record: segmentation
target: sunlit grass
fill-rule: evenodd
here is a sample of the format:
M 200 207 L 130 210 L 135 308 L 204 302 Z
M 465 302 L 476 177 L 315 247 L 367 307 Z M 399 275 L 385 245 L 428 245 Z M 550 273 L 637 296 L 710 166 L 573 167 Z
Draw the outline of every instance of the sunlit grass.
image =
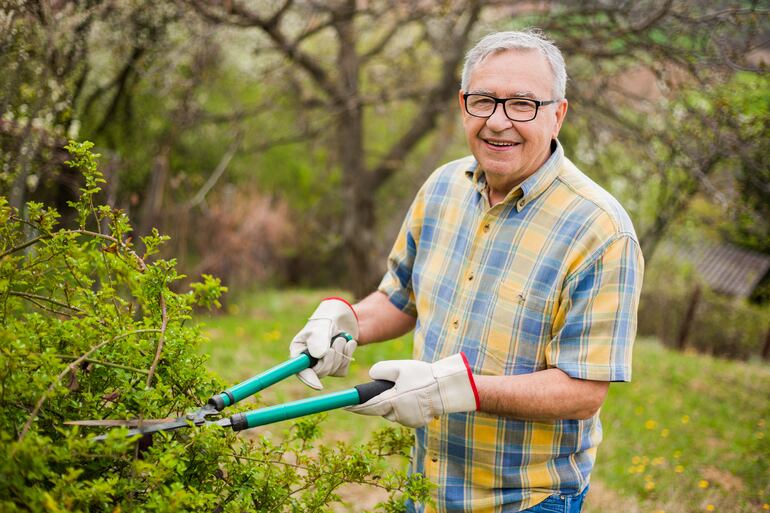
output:
M 639 503 L 639 511 L 678 513 L 709 511 L 735 512 L 768 511 L 770 499 L 770 443 L 767 424 L 770 419 L 770 369 L 767 364 L 734 362 L 702 355 L 677 353 L 648 340 L 641 340 L 635 348 L 633 383 L 613 384 L 601 415 L 604 426 L 605 441 L 600 445 L 594 476 L 622 495 L 635 497 Z
M 622 510 L 626 513 L 690 513 L 714 511 L 734 513 L 770 511 L 770 369 L 766 363 L 742 363 L 671 351 L 650 340 L 640 340 L 634 349 L 634 382 L 613 384 L 601 415 L 605 430 L 593 476 L 594 490 L 588 497 L 585 513 L 599 513 Z M 233 384 L 288 358 L 288 344 L 323 297 L 341 294 L 337 290 L 265 291 L 231 299 L 224 315 L 207 318 L 205 330 L 211 340 L 202 350 L 210 355 L 211 368 Z M 348 377 L 323 379 L 328 393 L 368 381 L 368 368 L 379 360 L 411 357 L 411 337 L 357 349 Z M 326 439 L 363 441 L 371 431 L 390 423 L 380 418 L 363 417 L 343 411 L 330 412 L 323 425 Z M 291 378 L 263 392 L 260 399 L 267 405 L 320 394 Z M 290 424 L 286 422 L 260 428 L 259 432 L 270 431 L 278 434 Z M 623 505 L 611 506 L 615 498 L 621 498 Z

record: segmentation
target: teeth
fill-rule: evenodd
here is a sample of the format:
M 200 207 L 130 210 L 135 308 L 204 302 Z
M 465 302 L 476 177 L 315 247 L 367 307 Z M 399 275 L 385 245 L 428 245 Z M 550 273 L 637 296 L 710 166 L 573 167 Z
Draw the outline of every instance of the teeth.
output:
M 491 141 L 486 141 L 490 144 L 496 146 L 513 146 L 513 143 L 506 143 Z

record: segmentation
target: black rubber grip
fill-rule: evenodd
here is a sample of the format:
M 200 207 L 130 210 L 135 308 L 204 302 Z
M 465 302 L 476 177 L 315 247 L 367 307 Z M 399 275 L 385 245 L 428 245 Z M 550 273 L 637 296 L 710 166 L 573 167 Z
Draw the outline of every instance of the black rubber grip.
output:
M 238 431 L 243 430 L 248 428 L 248 423 L 245 415 L 240 413 L 234 415 L 230 417 L 231 426 L 234 431 Z
M 392 388 L 395 384 L 394 382 L 386 380 L 375 380 L 370 382 L 355 386 L 355 388 L 358 392 L 359 396 L 359 404 L 362 404 L 377 396 L 383 392 Z
M 310 368 L 314 367 L 318 362 L 320 360 L 314 357 L 310 354 L 308 349 L 306 349 L 300 354 L 305 354 L 309 359 L 310 365 L 309 363 L 309 368 Z
M 221 395 L 222 394 L 219 394 L 212 397 L 208 400 L 208 404 L 212 405 L 217 411 L 222 411 L 225 407 L 226 406 L 224 400 Z

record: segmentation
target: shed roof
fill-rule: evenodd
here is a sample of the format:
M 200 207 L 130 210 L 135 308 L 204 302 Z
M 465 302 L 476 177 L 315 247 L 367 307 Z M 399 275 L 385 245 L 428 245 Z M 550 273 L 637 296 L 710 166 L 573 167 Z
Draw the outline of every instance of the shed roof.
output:
M 725 243 L 717 244 L 710 244 L 702 243 L 697 246 L 686 251 L 679 250 L 679 254 L 692 263 L 696 271 L 714 291 L 732 296 L 743 298 L 748 298 L 763 278 L 770 268 L 770 256 Z

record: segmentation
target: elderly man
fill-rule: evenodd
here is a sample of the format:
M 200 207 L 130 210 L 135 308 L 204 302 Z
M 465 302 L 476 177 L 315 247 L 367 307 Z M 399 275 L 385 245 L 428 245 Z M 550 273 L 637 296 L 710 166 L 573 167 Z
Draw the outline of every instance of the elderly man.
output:
M 566 159 L 557 138 L 567 112 L 565 64 L 559 50 L 538 31 L 494 33 L 484 38 L 467 55 L 458 99 L 471 156 L 447 164 L 435 171 L 417 193 L 388 259 L 388 268 L 378 290 L 353 307 L 335 297 L 323 301 L 290 348 L 293 355 L 306 348 L 321 361 L 314 370 L 303 371 L 301 380 L 320 389 L 319 376 L 345 374 L 351 353 L 360 345 L 396 338 L 414 328 L 414 360 L 380 362 L 370 369 L 371 378 L 395 381 L 395 387 L 351 411 L 383 417 L 417 429 L 411 472 L 422 473 L 437 485 L 434 505 L 408 505 L 413 510 L 451 512 L 580 512 L 602 432 L 598 413 L 612 381 L 628 381 L 644 262 L 631 221 L 619 203 Z M 331 339 L 341 330 L 352 334 L 352 340 Z

